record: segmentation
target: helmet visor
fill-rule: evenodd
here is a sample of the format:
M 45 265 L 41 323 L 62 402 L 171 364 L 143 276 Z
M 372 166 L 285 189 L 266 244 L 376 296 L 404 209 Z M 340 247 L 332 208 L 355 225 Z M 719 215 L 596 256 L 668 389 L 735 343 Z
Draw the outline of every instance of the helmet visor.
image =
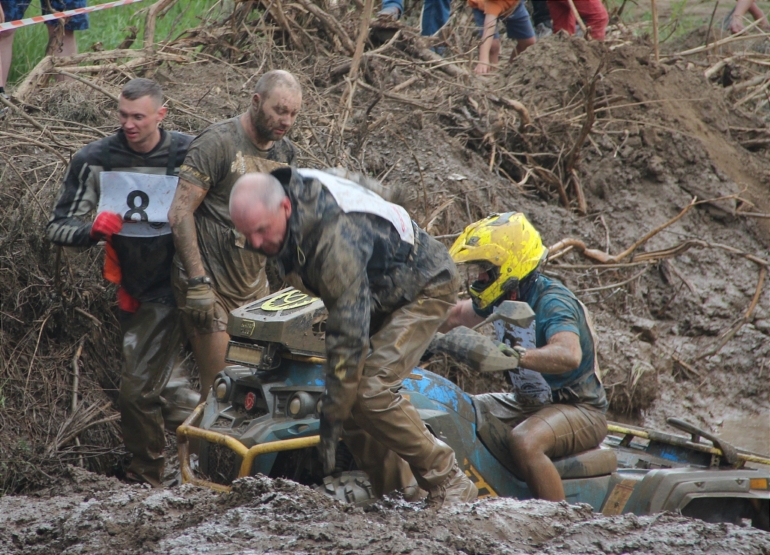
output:
M 468 263 L 462 264 L 459 268 L 461 275 L 465 278 L 465 282 L 468 288 L 473 291 L 479 293 L 495 282 L 499 273 L 498 268 L 491 263 L 486 261 L 476 261 Z

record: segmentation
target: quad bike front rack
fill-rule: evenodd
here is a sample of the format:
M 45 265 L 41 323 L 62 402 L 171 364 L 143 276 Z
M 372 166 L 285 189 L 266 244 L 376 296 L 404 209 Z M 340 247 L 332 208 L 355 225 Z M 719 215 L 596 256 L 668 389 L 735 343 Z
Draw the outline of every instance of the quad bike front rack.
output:
M 202 429 L 196 426 L 202 415 L 205 403 L 200 403 L 177 430 L 178 453 L 182 478 L 182 483 L 188 483 L 222 492 L 230 492 L 233 487 L 198 478 L 194 475 L 190 463 L 190 438 L 199 438 L 209 442 L 227 447 L 242 459 L 237 478 L 249 476 L 254 460 L 261 455 L 269 453 L 299 449 L 316 446 L 320 443 L 320 435 L 276 441 L 259 444 L 248 448 L 239 441 L 222 433 Z
M 687 422 L 673 418 L 668 418 L 666 422 L 675 427 L 691 434 L 690 438 L 653 430 L 648 430 L 628 425 L 608 421 L 608 432 L 624 436 L 620 446 L 628 446 L 633 437 L 637 437 L 705 453 L 710 454 L 714 457 L 721 457 L 731 466 L 741 469 L 746 461 L 770 466 L 770 457 L 734 447 L 705 431 L 699 429 Z M 713 445 L 700 442 L 700 437 L 708 439 Z

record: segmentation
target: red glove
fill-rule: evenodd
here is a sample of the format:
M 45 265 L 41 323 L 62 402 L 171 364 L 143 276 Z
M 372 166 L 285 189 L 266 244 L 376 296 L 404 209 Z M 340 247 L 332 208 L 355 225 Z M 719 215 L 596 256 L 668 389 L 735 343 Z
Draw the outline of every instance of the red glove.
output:
M 113 212 L 104 211 L 98 214 L 92 225 L 90 233 L 90 237 L 94 240 L 109 239 L 114 234 L 120 232 L 123 226 L 123 220 L 119 215 Z

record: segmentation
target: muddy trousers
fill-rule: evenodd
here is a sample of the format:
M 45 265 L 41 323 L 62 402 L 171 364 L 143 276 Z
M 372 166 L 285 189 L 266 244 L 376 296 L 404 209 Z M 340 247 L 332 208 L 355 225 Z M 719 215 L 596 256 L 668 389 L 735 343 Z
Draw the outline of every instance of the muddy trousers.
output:
M 121 415 L 121 425 L 126 448 L 133 456 L 129 469 L 154 485 L 160 485 L 163 477 L 165 437 L 163 411 L 165 401 L 161 395 L 172 373 L 180 347 L 181 327 L 177 308 L 155 303 L 142 303 L 134 314 L 121 311 L 120 317 L 123 334 L 123 368 L 118 402 Z
M 420 487 L 426 490 L 441 484 L 447 479 L 455 464 L 455 455 L 451 448 L 432 434 L 425 426 L 415 408 L 400 392 L 401 383 L 410 373 L 427 347 L 438 328 L 444 321 L 454 301 L 454 294 L 436 298 L 423 296 L 391 314 L 379 331 L 370 338 L 370 352 L 366 360 L 351 415 L 343 424 L 343 439 L 356 460 L 358 466 L 368 474 L 375 494 L 379 496 L 412 485 L 415 477 Z

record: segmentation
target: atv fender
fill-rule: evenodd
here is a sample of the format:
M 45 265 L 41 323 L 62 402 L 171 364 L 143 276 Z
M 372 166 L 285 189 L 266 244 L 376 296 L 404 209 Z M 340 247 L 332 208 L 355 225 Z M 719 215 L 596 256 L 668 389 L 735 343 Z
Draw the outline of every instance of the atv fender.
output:
M 753 489 L 751 485 L 753 479 L 760 477 L 760 473 L 755 470 L 709 470 L 686 468 L 650 470 L 635 488 L 628 500 L 624 512 L 632 512 L 636 514 L 647 514 L 665 511 L 682 511 L 692 500 L 706 498 L 740 498 L 761 500 L 770 498 L 770 491 Z

